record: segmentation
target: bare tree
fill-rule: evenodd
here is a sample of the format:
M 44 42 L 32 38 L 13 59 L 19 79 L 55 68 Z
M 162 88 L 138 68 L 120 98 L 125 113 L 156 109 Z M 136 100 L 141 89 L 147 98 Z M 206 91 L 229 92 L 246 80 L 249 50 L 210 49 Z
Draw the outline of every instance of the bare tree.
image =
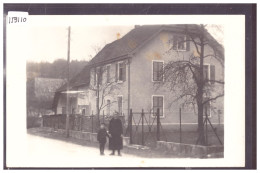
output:
M 201 137 L 199 143 L 203 145 L 205 144 L 205 140 L 203 120 L 203 114 L 205 105 L 209 105 L 209 102 L 214 101 L 219 98 L 224 96 L 224 80 L 218 80 L 210 78 L 205 72 L 204 60 L 208 58 L 213 58 L 217 60 L 221 67 L 224 67 L 224 57 L 223 52 L 220 51 L 221 47 L 210 35 L 205 28 L 207 26 L 203 25 L 185 25 L 185 32 L 182 34 L 186 35 L 186 40 L 179 40 L 173 44 L 167 52 L 170 56 L 172 60 L 165 64 L 161 72 L 162 77 L 164 82 L 157 84 L 158 88 L 162 86 L 167 87 L 173 93 L 172 103 L 177 101 L 188 107 L 192 106 L 198 115 L 198 132 Z M 183 52 L 179 52 L 176 49 L 177 44 L 182 44 L 183 42 L 188 43 L 188 42 L 192 43 L 195 47 L 195 52 L 190 53 L 188 57 Z M 212 50 L 210 51 L 205 51 L 206 47 Z M 175 56 L 169 54 L 173 52 L 175 52 Z
M 108 96 L 113 95 L 113 93 L 114 91 L 119 89 L 119 87 L 117 83 L 114 79 L 115 78 L 108 77 L 110 78 L 104 78 L 104 74 L 105 75 L 107 71 L 106 66 L 101 66 L 95 68 L 94 79 L 95 77 L 94 83 L 92 86 L 91 84 L 89 90 L 95 91 L 97 97 L 96 104 L 97 113 L 98 123 L 100 122 L 100 112 L 106 107 L 110 105 L 110 107 L 113 103 L 117 102 L 115 101 L 108 103 L 105 102 L 105 98 Z M 105 79 L 107 80 L 104 80 Z

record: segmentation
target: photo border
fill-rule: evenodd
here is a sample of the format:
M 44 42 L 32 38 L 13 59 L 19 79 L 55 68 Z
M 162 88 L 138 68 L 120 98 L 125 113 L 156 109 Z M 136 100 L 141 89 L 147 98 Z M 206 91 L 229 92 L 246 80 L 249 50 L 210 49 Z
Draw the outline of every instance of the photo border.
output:
M 246 82 L 245 91 L 245 117 L 246 130 L 245 135 L 246 137 L 245 167 L 219 167 L 215 168 L 209 167 L 193 167 L 188 169 L 203 169 L 256 169 L 256 150 L 257 152 L 256 143 L 256 4 L 129 4 L 84 4 L 80 3 L 76 4 L 70 4 L 66 3 L 62 4 L 24 4 L 4 3 L 3 27 L 3 85 L 4 89 L 3 94 L 3 101 L 4 105 L 3 110 L 4 114 L 3 118 L 4 122 L 3 144 L 4 148 L 3 155 L 4 169 L 62 169 L 187 169 L 184 167 L 169 167 L 165 168 L 159 167 L 148 168 L 116 167 L 100 168 L 102 167 L 93 168 L 89 167 L 83 168 L 48 168 L 44 167 L 34 168 L 14 168 L 6 166 L 6 18 L 8 11 L 25 11 L 32 15 L 185 15 L 199 15 L 203 14 L 214 15 L 245 15 L 245 46 L 246 44 L 245 51 L 245 71 L 246 75 L 245 84 Z

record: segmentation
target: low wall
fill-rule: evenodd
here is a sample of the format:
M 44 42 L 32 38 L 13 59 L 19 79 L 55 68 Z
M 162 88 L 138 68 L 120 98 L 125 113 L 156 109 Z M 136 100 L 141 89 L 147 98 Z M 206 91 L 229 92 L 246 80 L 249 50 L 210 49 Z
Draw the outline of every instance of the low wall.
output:
M 80 139 L 93 142 L 98 142 L 97 139 L 97 133 L 86 132 L 70 130 L 69 132 L 69 136 L 76 139 Z M 45 131 L 55 133 L 60 133 L 58 134 L 64 135 L 66 134 L 66 130 L 62 129 L 56 129 L 45 127 L 41 128 Z M 130 138 L 128 137 L 123 137 L 123 144 L 124 146 L 129 145 L 130 141 Z
M 224 151 L 224 147 L 222 146 L 207 146 L 195 145 L 178 143 L 162 141 L 157 141 L 157 149 L 165 151 L 174 152 L 172 153 L 189 156 L 193 157 L 191 156 L 197 157 L 195 156 L 208 157 L 213 156 L 217 154 L 225 152 Z

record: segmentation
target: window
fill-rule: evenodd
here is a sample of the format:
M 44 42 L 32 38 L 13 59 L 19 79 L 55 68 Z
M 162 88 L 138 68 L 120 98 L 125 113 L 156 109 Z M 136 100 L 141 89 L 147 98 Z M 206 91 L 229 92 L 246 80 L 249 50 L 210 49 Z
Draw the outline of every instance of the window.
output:
M 86 114 L 86 110 L 84 109 L 82 109 L 82 115 L 85 115 Z
M 204 80 L 209 80 L 209 76 L 210 70 L 209 71 L 210 66 L 208 65 L 203 65 L 203 72 Z
M 107 71 L 106 69 L 107 73 L 107 83 L 110 83 L 110 65 L 105 66 L 107 67 Z
M 103 78 L 102 80 L 103 76 L 103 67 L 99 67 L 97 68 L 96 77 L 99 85 L 102 85 L 102 82 Z
M 119 62 L 117 63 L 116 64 L 116 81 L 122 82 L 126 80 L 126 64 L 123 62 Z
M 62 107 L 62 114 L 66 114 L 66 107 Z
M 153 81 L 163 81 L 163 73 L 162 75 L 163 71 L 163 61 L 153 61 L 152 64 L 153 62 L 153 66 L 152 70 L 153 68 L 153 74 L 152 72 L 153 76 Z
M 187 48 L 188 46 L 186 40 L 186 36 L 182 35 L 173 35 L 173 37 L 171 41 L 170 41 L 172 45 L 174 51 L 175 50 L 188 50 Z
M 110 100 L 107 100 L 107 114 L 109 117 L 110 113 L 110 108 L 111 104 Z
M 73 106 L 72 109 L 71 113 L 74 114 L 72 115 L 76 114 L 76 110 Z
M 118 96 L 118 111 L 119 115 L 122 115 L 123 109 L 123 97 L 122 96 Z
M 156 116 L 158 107 L 159 109 L 159 114 L 162 118 L 163 114 L 163 106 L 164 108 L 163 103 L 163 96 L 152 96 L 153 113 L 154 116 Z
M 93 75 L 94 85 L 96 85 L 97 81 L 97 71 L 96 70 L 98 69 L 94 68 Z
M 205 64 L 207 65 L 203 65 L 203 72 L 204 80 L 208 81 L 209 79 L 210 81 L 210 83 L 213 84 L 215 83 L 215 66 L 213 65 Z

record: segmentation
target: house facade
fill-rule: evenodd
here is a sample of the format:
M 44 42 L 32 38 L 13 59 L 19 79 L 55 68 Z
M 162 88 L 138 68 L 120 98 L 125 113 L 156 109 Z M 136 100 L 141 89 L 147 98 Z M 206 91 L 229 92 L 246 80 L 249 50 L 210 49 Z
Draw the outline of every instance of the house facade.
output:
M 182 123 L 187 126 L 197 124 L 198 118 L 195 110 L 188 108 L 183 108 L 181 101 L 173 101 L 175 93 L 164 86 L 158 87 L 158 84 L 164 82 L 164 78 L 160 73 L 161 70 L 168 62 L 180 59 L 187 60 L 192 56 L 194 57 L 198 56 L 196 46 L 189 38 L 185 31 L 187 31 L 187 26 L 192 28 L 194 34 L 196 25 L 145 25 L 143 26 L 137 26 L 131 31 L 123 37 L 105 46 L 90 62 L 86 68 L 89 70 L 84 70 L 74 79 L 69 83 L 71 84 L 70 91 L 75 93 L 70 96 L 70 112 L 85 115 L 95 114 L 106 115 L 111 115 L 117 112 L 128 120 L 130 108 L 134 112 L 141 112 L 143 109 L 153 119 L 155 112 L 159 107 L 160 113 L 160 118 L 162 125 L 175 125 L 179 124 L 179 108 L 182 108 Z M 204 55 L 210 55 L 204 59 L 204 74 L 207 79 L 224 81 L 224 66 L 212 56 L 217 52 L 224 61 L 223 48 L 207 33 L 212 41 L 205 45 Z M 208 114 L 210 119 L 213 124 L 223 125 L 224 121 L 224 98 L 221 97 L 216 100 L 211 101 Z M 56 92 L 56 114 L 64 113 L 66 102 L 66 95 L 65 86 Z M 83 77 L 87 81 L 83 84 L 80 83 Z M 224 86 L 216 87 L 223 92 Z M 217 85 L 213 81 L 211 85 Z M 81 84 L 76 85 L 77 82 Z

